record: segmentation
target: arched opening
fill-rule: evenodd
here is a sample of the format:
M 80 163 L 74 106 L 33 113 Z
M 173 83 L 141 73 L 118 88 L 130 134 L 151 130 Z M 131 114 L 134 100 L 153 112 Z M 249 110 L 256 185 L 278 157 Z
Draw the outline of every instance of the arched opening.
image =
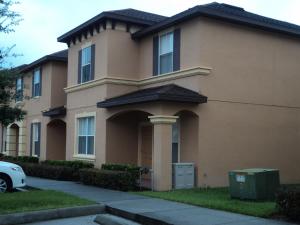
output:
M 66 158 L 66 123 L 60 119 L 56 119 L 51 121 L 47 124 L 47 132 L 46 153 L 46 159 L 49 160 L 65 160 Z
M 18 156 L 19 154 L 19 131 L 20 129 L 18 125 L 14 123 L 9 127 L 9 131 L 8 138 L 6 145 L 6 151 L 8 151 L 8 154 L 12 156 Z
M 107 134 L 106 149 L 106 162 L 111 163 L 132 164 L 152 169 L 152 149 L 153 129 L 152 125 L 149 121 L 148 116 L 151 116 L 151 114 L 147 112 L 141 111 L 127 111 L 125 112 L 119 113 L 111 117 L 107 121 L 107 125 L 106 130 Z M 142 185 L 144 186 L 151 187 L 151 177 L 149 174 L 145 176 L 144 175 Z

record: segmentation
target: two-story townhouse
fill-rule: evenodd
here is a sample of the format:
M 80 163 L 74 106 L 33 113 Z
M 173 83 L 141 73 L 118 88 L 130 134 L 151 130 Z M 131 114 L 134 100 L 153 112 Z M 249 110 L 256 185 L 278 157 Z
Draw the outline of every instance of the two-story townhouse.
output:
M 90 160 L 99 166 L 103 163 L 131 163 L 149 167 L 153 170 L 152 183 L 155 190 L 170 190 L 172 181 L 172 163 L 181 162 L 194 162 L 196 170 L 196 186 L 227 186 L 227 173 L 231 169 L 253 167 L 267 167 L 280 169 L 282 183 L 295 183 L 300 181 L 299 167 L 300 153 L 300 125 L 299 65 L 300 49 L 300 26 L 253 14 L 241 8 L 225 4 L 213 3 L 194 7 L 168 18 L 157 15 L 130 9 L 104 12 L 63 35 L 57 40 L 68 44 L 68 81 L 65 90 L 67 94 L 67 124 L 66 159 Z
M 67 80 L 67 50 L 63 50 L 43 57 L 22 68 L 20 71 L 21 76 L 16 81 L 16 98 L 14 104 L 20 107 L 27 112 L 24 120 L 19 122 L 15 122 L 7 127 L 5 150 L 6 155 L 20 156 L 25 155 L 37 156 L 41 159 L 65 159 L 65 155 L 66 125 L 64 119 L 66 111 L 65 107 L 66 103 L 66 95 L 64 91 Z

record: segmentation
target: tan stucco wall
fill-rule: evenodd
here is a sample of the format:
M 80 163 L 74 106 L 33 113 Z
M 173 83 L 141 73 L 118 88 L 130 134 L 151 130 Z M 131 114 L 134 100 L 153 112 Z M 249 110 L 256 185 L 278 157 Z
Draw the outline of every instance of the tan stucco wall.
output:
M 137 87 L 126 85 L 105 84 L 67 94 L 68 113 L 67 118 L 67 158 L 72 159 L 74 149 L 75 127 L 75 115 L 84 112 L 96 112 L 97 129 L 96 134 L 96 164 L 98 165 L 108 159 L 105 152 L 107 148 L 106 131 L 106 119 L 118 112 L 137 109 L 156 115 L 174 115 L 184 109 L 189 110 L 198 115 L 198 132 L 193 119 L 186 117 L 182 132 L 189 132 L 191 141 L 182 140 L 182 149 L 190 150 L 182 153 L 182 160 L 196 162 L 198 186 L 222 186 L 227 185 L 227 172 L 232 169 L 252 167 L 271 167 L 280 169 L 283 183 L 293 183 L 300 182 L 299 174 L 295 173 L 299 168 L 298 164 L 300 157 L 298 150 L 300 146 L 299 120 L 300 114 L 299 109 L 300 91 L 297 85 L 300 80 L 299 74 L 300 41 L 290 37 L 229 24 L 205 18 L 197 18 L 176 26 L 181 27 L 181 69 L 204 66 L 213 68 L 208 76 L 195 76 Z M 68 86 L 77 85 L 77 68 L 78 50 L 87 42 L 96 43 L 96 58 L 95 79 L 107 76 L 115 76 L 133 79 L 152 77 L 152 36 L 146 37 L 139 41 L 133 42 L 128 33 L 109 29 L 78 44 L 71 46 L 69 51 Z M 181 86 L 200 92 L 208 97 L 208 103 L 198 106 L 175 104 L 145 104 L 137 106 L 127 106 L 109 110 L 96 108 L 96 103 L 107 98 L 123 94 L 137 89 L 161 85 L 168 83 L 175 83 Z M 190 144 L 198 146 L 197 150 L 188 148 Z M 120 128 L 113 136 L 122 133 Z
M 30 71 L 23 75 L 24 89 L 24 97 L 23 101 L 17 104 L 23 108 L 27 113 L 23 122 L 24 128 L 24 132 L 22 130 L 22 134 L 24 133 L 24 152 L 26 155 L 30 155 L 30 131 L 32 122 L 41 122 L 41 153 L 40 160 L 46 160 L 47 140 L 47 125 L 50 121 L 50 118 L 42 116 L 42 111 L 48 110 L 48 109 L 64 105 L 66 104 L 66 95 L 63 88 L 66 87 L 67 73 L 67 63 L 61 62 L 48 62 L 41 65 L 42 71 L 41 82 L 42 80 L 42 91 L 41 96 L 32 98 L 32 79 L 33 71 Z M 64 120 L 63 118 L 60 119 Z

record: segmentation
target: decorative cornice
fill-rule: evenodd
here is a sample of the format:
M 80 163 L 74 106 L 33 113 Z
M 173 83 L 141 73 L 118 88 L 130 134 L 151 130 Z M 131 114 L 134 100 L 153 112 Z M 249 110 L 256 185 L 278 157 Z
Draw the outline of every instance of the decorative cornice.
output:
M 148 116 L 148 119 L 149 117 L 151 123 L 156 124 L 171 124 L 176 123 L 176 120 L 180 117 L 176 116 L 172 116 L 162 115 L 157 115 L 155 116 Z
M 136 79 L 129 79 L 117 77 L 105 77 L 91 81 L 85 83 L 67 87 L 64 89 L 66 93 L 69 93 L 89 88 L 106 84 L 114 84 L 121 85 L 136 86 L 136 87 L 163 82 L 168 81 L 185 78 L 186 77 L 201 75 L 206 75 L 210 74 L 211 68 L 201 67 L 193 67 L 195 68 L 191 68 L 183 70 L 173 72 L 150 77 L 138 80 Z

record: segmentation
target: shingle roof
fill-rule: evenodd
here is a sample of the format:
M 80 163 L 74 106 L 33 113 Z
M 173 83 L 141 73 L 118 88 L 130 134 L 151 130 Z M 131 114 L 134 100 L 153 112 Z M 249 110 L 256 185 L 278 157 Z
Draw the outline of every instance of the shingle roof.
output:
M 139 38 L 144 36 L 150 34 L 154 33 L 166 28 L 201 15 L 204 16 L 234 23 L 245 25 L 262 29 L 272 31 L 283 33 L 300 37 L 300 26 L 286 22 L 273 19 L 249 12 L 246 11 L 242 8 L 222 3 L 213 2 L 208 4 L 196 6 L 173 16 L 168 18 L 161 22 L 144 29 L 133 34 L 133 38 Z
M 133 9 L 125 9 L 121 10 L 105 11 L 101 13 L 73 29 L 57 38 L 58 42 L 67 42 L 73 37 L 80 34 L 85 31 L 90 29 L 106 19 L 110 19 L 136 24 L 144 26 L 149 26 L 161 21 L 167 18 L 167 17 L 155 14 L 142 11 Z
M 68 58 L 68 50 L 61 50 L 63 51 L 56 52 L 49 55 L 47 55 L 27 65 L 19 71 L 23 73 L 26 72 L 27 72 L 40 65 L 49 61 L 58 61 L 67 62 Z
M 62 116 L 66 115 L 66 110 L 65 106 L 58 106 L 60 107 L 51 108 L 46 111 L 43 111 L 42 114 L 43 116 L 54 117 L 58 116 Z
M 196 92 L 179 86 L 174 84 L 170 84 L 151 88 L 148 88 L 136 91 L 123 95 L 105 100 L 97 103 L 97 107 L 102 108 L 109 108 L 117 106 L 149 102 L 160 101 L 182 102 L 191 103 L 207 103 L 207 97 L 200 94 Z

